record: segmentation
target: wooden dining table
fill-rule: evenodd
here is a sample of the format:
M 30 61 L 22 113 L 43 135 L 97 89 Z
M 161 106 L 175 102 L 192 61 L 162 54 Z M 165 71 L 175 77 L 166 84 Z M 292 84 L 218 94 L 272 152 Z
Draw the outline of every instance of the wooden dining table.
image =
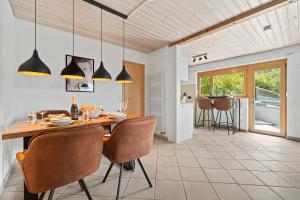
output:
M 101 116 L 95 119 L 90 119 L 85 121 L 81 121 L 77 120 L 73 123 L 71 125 L 59 127 L 49 126 L 42 126 L 40 122 L 35 123 L 37 124 L 31 125 L 24 121 L 17 121 L 12 124 L 8 129 L 6 129 L 2 135 L 2 140 L 7 140 L 12 139 L 23 138 L 23 150 L 28 149 L 29 142 L 33 135 L 39 134 L 44 131 L 53 130 L 53 131 L 66 129 L 67 128 L 85 126 L 98 124 L 102 126 L 108 126 L 110 127 L 120 122 L 119 120 L 105 116 Z M 38 200 L 38 194 L 34 193 L 30 193 L 27 189 L 25 182 L 24 183 L 24 200 Z M 125 118 L 128 119 L 132 119 L 137 118 L 140 116 L 134 115 L 129 115 Z

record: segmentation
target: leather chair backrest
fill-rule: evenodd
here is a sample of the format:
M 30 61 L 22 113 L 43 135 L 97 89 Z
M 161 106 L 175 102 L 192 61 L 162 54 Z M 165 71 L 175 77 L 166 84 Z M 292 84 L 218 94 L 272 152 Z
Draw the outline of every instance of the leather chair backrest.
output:
M 232 107 L 232 99 L 230 98 L 215 98 L 214 101 L 214 107 L 218 110 L 225 110 L 223 111 L 230 110 Z
M 132 119 L 128 119 L 121 122 L 113 129 L 112 134 L 107 144 L 109 149 L 108 148 L 110 158 L 109 158 L 112 162 L 117 163 L 122 163 L 137 159 L 142 157 L 150 153 L 152 148 L 153 140 L 156 124 L 156 117 L 146 117 L 144 118 Z
M 213 105 L 211 99 L 207 98 L 198 98 L 198 107 L 203 110 L 208 110 L 213 109 Z
M 57 131 L 46 131 L 34 138 L 31 142 L 25 157 L 22 163 L 22 167 L 24 174 L 25 182 L 30 192 L 35 193 L 43 192 L 57 188 L 81 179 L 93 173 L 99 168 L 103 145 L 103 139 L 104 131 L 102 127 L 98 125 L 89 126 L 74 128 L 69 128 Z

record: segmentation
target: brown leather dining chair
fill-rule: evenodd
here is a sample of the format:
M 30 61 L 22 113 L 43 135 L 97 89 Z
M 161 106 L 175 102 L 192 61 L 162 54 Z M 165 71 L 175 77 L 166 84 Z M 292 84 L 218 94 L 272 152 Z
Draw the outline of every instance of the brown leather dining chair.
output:
M 119 195 L 121 183 L 122 172 L 123 164 L 130 161 L 137 160 L 150 187 L 152 187 L 150 180 L 140 160 L 141 157 L 145 156 L 151 152 L 153 141 L 154 133 L 156 125 L 156 117 L 144 117 L 146 118 L 128 119 L 121 122 L 114 128 L 110 137 L 105 137 L 104 140 L 103 152 L 104 156 L 108 158 L 111 162 L 109 167 L 102 182 L 105 182 L 114 164 L 120 164 L 119 182 L 118 183 L 116 199 L 119 200 Z
M 47 110 L 47 111 L 43 116 L 45 118 L 49 116 L 47 115 L 54 114 L 65 114 L 66 116 L 70 116 L 70 113 L 68 111 L 64 110 Z M 42 119 L 42 115 L 38 112 L 37 115 L 37 119 Z
M 232 112 L 233 104 L 233 99 L 232 99 L 228 97 L 223 97 L 221 98 L 215 98 L 214 101 L 214 107 L 217 111 L 217 115 L 213 130 L 214 131 L 217 125 L 217 123 L 219 124 L 219 128 L 220 128 L 222 119 L 222 112 L 224 112 L 226 116 L 226 122 L 222 122 L 225 123 L 226 123 L 227 130 L 229 136 L 230 128 L 231 125 L 232 129 L 234 134 L 234 125 Z
M 213 111 L 214 107 L 212 101 L 208 97 L 200 96 L 197 99 L 198 107 L 200 110 L 200 111 L 197 124 L 196 123 L 197 128 L 200 124 L 201 118 L 201 113 L 202 115 L 202 125 L 203 127 L 206 120 L 208 124 L 208 128 L 210 132 L 210 130 L 211 124 L 215 123 L 214 115 Z M 210 113 L 212 117 L 210 120 Z
M 30 193 L 41 193 L 39 199 L 42 200 L 46 192 L 50 191 L 48 200 L 52 200 L 55 189 L 71 183 L 77 181 L 79 182 L 80 186 L 85 192 L 89 200 L 93 200 L 85 183 L 84 178 L 95 172 L 99 168 L 103 146 L 103 137 L 104 131 L 102 127 L 97 125 L 74 128 L 68 128 L 56 131 L 45 131 L 33 137 L 27 150 L 23 152 L 19 152 L 16 156 L 24 175 L 25 185 Z

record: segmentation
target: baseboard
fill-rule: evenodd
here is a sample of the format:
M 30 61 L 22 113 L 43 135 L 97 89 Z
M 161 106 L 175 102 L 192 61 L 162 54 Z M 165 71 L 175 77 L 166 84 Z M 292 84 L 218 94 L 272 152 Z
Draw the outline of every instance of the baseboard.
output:
M 285 137 L 289 140 L 291 140 L 295 141 L 300 142 L 300 137 L 289 136 Z
M 159 133 L 155 133 L 154 136 L 160 138 L 161 139 L 168 140 L 168 137 L 165 135 Z
M 8 180 L 11 175 L 13 171 L 14 167 L 16 164 L 17 163 L 16 160 L 11 163 L 13 164 L 11 164 L 9 169 L 5 176 L 3 181 L 2 182 L 0 186 L 0 197 L 2 193 Z

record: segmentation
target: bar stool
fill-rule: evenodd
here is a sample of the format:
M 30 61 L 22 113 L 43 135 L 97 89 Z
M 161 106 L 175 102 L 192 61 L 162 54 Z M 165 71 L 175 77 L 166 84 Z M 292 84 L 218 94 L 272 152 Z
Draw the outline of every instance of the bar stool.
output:
M 200 110 L 200 113 L 198 118 L 197 127 L 199 126 L 201 119 L 201 113 L 202 115 L 202 126 L 204 126 L 204 122 L 207 121 L 208 123 L 208 128 L 210 132 L 211 123 L 215 123 L 214 115 L 213 110 L 214 107 L 212 101 L 207 97 L 198 97 L 197 102 L 198 102 L 198 106 Z M 211 111 L 212 119 L 210 119 L 210 118 L 210 113 Z M 207 118 L 207 119 L 204 118 L 208 117 Z
M 218 112 L 217 111 L 216 122 L 215 120 L 213 131 L 214 131 L 218 122 L 218 128 L 220 128 L 221 124 L 222 123 L 226 123 L 226 125 L 228 132 L 228 136 L 229 134 L 230 129 L 229 125 L 231 125 L 232 129 L 234 129 L 233 126 L 233 117 L 231 111 L 233 107 L 232 100 L 232 99 L 225 97 L 227 98 L 215 98 L 214 101 L 214 107 Z M 221 122 L 222 112 L 225 112 L 226 116 L 226 122 Z M 229 112 L 231 120 L 231 122 L 229 122 L 229 118 L 228 113 Z

